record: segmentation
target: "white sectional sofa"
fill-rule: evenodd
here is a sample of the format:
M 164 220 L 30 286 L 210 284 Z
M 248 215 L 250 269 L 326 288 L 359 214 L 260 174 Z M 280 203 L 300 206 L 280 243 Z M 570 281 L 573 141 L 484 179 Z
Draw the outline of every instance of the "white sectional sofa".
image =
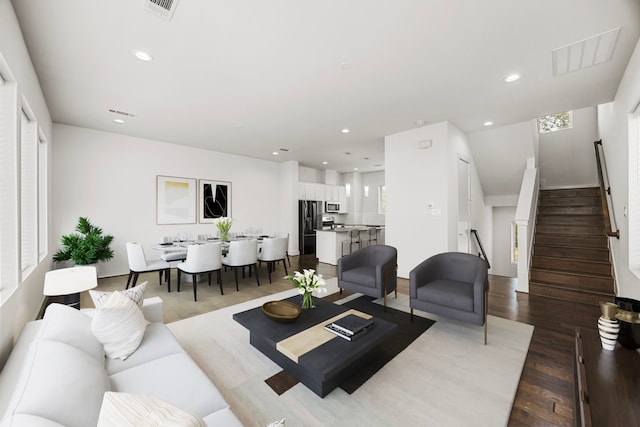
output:
M 28 323 L 22 331 L 8 360 L 0 374 L 0 414 L 4 414 L 0 422 L 0 427 L 16 426 L 41 427 L 85 427 L 97 425 L 105 391 L 123 392 L 154 397 L 188 410 L 201 417 L 210 426 L 242 426 L 216 387 L 188 355 L 167 327 L 162 322 L 162 299 L 155 297 L 144 300 L 143 315 L 150 323 L 145 330 L 143 339 L 137 350 L 125 360 L 106 358 L 102 345 L 91 332 L 91 313 L 77 310 L 60 304 L 50 304 L 43 319 Z

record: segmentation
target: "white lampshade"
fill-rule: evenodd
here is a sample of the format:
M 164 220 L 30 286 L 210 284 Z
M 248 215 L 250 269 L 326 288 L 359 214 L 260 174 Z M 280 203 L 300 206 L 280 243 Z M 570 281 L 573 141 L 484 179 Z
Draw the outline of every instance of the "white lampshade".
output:
M 46 273 L 45 278 L 43 294 L 48 296 L 65 295 L 74 294 L 97 287 L 97 274 L 95 266 L 82 266 L 80 267 L 75 267 L 53 270 Z

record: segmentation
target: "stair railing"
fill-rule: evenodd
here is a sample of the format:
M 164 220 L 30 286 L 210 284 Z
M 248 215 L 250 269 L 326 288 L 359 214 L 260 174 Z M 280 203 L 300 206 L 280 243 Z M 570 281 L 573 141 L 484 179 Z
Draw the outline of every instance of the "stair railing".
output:
M 480 254 L 479 252 L 478 256 L 484 259 L 487 265 L 487 268 L 490 269 L 491 267 L 489 262 L 487 256 L 480 239 L 478 233 L 476 229 L 471 229 L 471 234 L 475 237 L 476 243 L 479 249 L 480 249 Z
M 615 237 L 619 239 L 620 233 L 615 220 L 615 216 L 613 210 L 613 203 L 611 194 L 611 190 L 602 143 L 602 140 L 594 141 L 595 151 L 598 175 L 601 201 L 604 216 L 605 228 L 606 234 L 611 237 Z

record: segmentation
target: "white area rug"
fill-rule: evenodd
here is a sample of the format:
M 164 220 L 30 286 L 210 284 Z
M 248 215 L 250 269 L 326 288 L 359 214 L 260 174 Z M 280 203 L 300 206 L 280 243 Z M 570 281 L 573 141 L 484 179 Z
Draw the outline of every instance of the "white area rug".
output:
M 249 344 L 249 332 L 232 319 L 232 314 L 262 305 L 266 301 L 282 299 L 295 295 L 296 290 L 287 291 L 172 323 L 168 325 L 187 351 L 218 387 L 234 412 L 246 426 L 263 426 L 277 419 L 286 418 L 288 427 L 303 426 L 499 426 L 507 424 L 515 394 L 533 331 L 532 326 L 491 316 L 488 320 L 488 346 L 483 345 L 483 328 L 425 314 L 437 322 L 351 395 L 338 388 L 322 399 L 299 383 L 279 397 L 264 381 L 282 369 Z M 408 295 L 398 295 L 398 299 L 388 298 L 389 306 L 408 312 Z M 329 293 L 335 289 L 335 283 L 329 283 Z

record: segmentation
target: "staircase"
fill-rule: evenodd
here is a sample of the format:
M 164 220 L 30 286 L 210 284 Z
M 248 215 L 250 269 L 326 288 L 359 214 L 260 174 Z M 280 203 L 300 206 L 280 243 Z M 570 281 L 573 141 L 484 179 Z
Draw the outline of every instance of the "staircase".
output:
M 608 240 L 605 231 L 599 188 L 581 188 L 561 190 L 540 190 L 533 254 L 530 272 L 530 294 L 583 303 L 597 305 L 599 301 L 614 301 L 614 281 L 610 259 Z

